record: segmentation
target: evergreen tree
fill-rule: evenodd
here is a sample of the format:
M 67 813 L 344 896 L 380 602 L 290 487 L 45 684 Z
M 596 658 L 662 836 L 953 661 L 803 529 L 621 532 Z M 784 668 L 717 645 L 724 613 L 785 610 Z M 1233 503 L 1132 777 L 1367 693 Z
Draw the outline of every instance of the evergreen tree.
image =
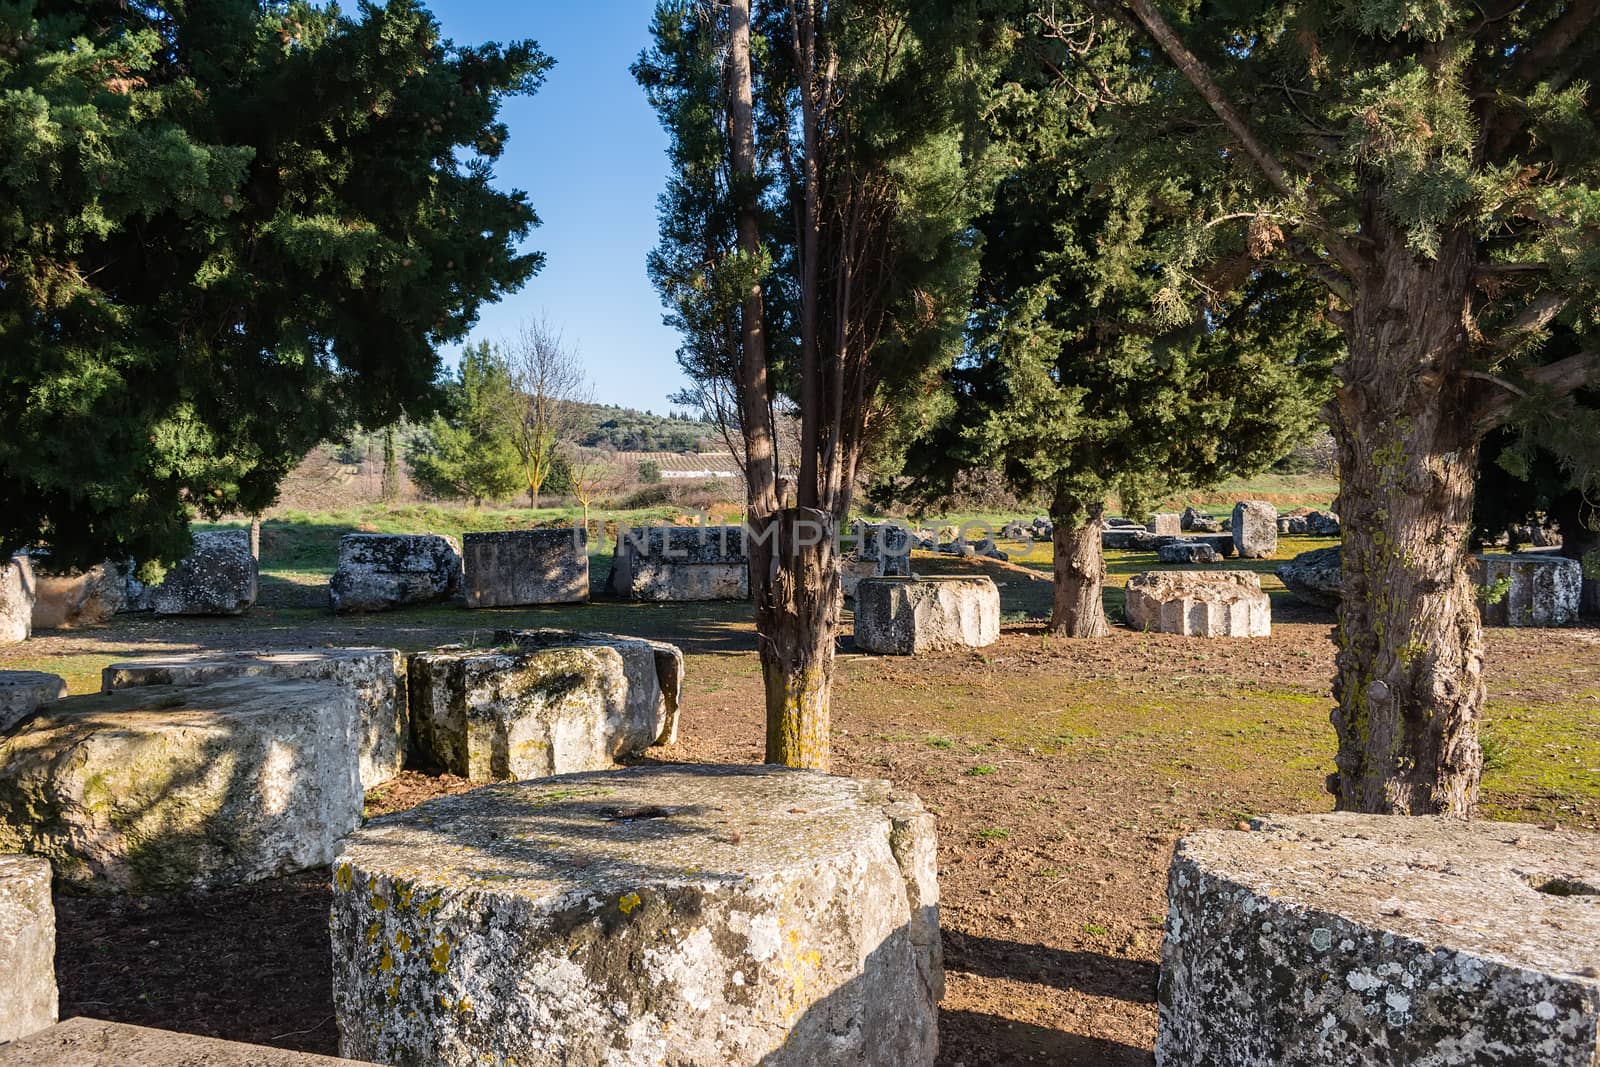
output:
M 393 0 L 345 14 L 335 5 L 224 0 L 140 2 L 25 0 L 0 6 L 0 402 L 9 422 L 0 442 L 0 546 L 44 544 L 62 566 L 126 557 L 172 560 L 187 551 L 190 516 L 262 510 L 289 468 L 316 443 L 436 406 L 437 346 L 464 337 L 483 303 L 522 285 L 542 261 L 516 247 L 538 221 L 523 195 L 492 189 L 490 167 L 507 137 L 495 114 L 506 94 L 534 91 L 550 63 L 533 43 L 469 46 L 443 41 L 436 21 L 414 0 Z
M 467 497 L 475 503 L 506 497 L 523 487 L 523 469 L 515 438 L 520 418 L 520 398 L 508 360 L 487 342 L 481 342 L 464 351 L 456 377 L 447 387 L 447 413 L 435 416 L 414 443 L 409 459 L 414 478 L 429 492 L 440 497 Z
M 1600 292 L 1600 103 L 1585 76 L 1600 58 L 1600 6 L 1565 0 L 1479 4 L 1284 3 L 1206 4 L 1119 0 L 1173 67 L 1142 108 L 1131 109 L 1122 155 L 1129 169 L 1183 167 L 1217 192 L 1166 272 L 1175 318 L 1218 240 L 1242 240 L 1302 265 L 1322 281 L 1347 345 L 1330 411 L 1339 451 L 1344 567 L 1334 721 L 1340 742 L 1334 786 L 1340 808 L 1377 812 L 1470 814 L 1476 804 L 1482 761 L 1477 732 L 1484 702 L 1481 626 L 1467 556 L 1479 452 L 1485 432 L 1520 421 L 1576 457 L 1596 452 L 1576 417 L 1573 393 L 1595 379 Z M 1582 475 L 1593 488 L 1599 467 Z
M 1232 266 L 1248 276 L 1238 289 L 1209 297 L 1204 315 L 1178 331 L 1159 329 L 1162 238 L 1206 193 L 1180 173 L 1107 174 L 1101 164 L 1119 103 L 1152 79 L 1151 62 L 1118 23 L 1091 15 L 1097 46 L 1081 50 L 1031 17 L 1017 19 L 1018 42 L 995 116 L 997 145 L 1014 166 L 999 184 L 994 208 L 980 222 L 985 242 L 969 355 L 947 375 L 951 393 L 906 453 L 906 472 L 932 491 L 947 491 L 961 470 L 992 466 L 1021 497 L 1046 499 L 1054 530 L 1054 634 L 1103 637 L 1101 518 L 1112 493 L 1133 513 L 1172 491 L 1262 469 L 1284 453 L 1315 416 L 1326 395 L 1335 331 L 1318 316 L 1317 292 L 1238 251 Z
M 972 220 L 989 195 L 977 114 L 994 76 L 999 40 L 968 6 L 923 0 L 806 0 L 718 5 L 692 0 L 666 0 L 657 7 L 654 45 L 635 69 L 671 137 L 676 175 L 661 198 L 662 242 L 651 262 L 654 277 L 685 336 L 686 369 L 716 384 L 738 413 L 749 506 L 751 579 L 767 702 L 767 760 L 826 769 L 830 688 L 840 597 L 834 536 L 848 514 L 863 456 L 885 415 L 957 352 L 977 263 Z M 791 404 L 800 425 L 797 507 L 779 508 L 776 422 Z

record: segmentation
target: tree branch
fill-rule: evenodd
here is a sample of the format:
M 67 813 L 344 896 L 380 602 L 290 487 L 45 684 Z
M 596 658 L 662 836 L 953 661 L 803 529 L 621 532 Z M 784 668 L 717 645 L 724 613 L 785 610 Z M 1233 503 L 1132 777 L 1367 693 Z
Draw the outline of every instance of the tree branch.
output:
M 1486 406 L 1478 422 L 1479 429 L 1485 431 L 1501 426 L 1509 419 L 1517 401 L 1533 396 L 1549 399 L 1558 399 L 1568 396 L 1600 379 L 1600 352 L 1587 351 L 1529 370 L 1524 376 L 1529 386 L 1526 390 L 1492 375 L 1476 371 L 1463 371 L 1466 376 L 1489 381 L 1501 388 L 1503 392 Z
M 1539 296 L 1503 330 L 1500 338 L 1494 342 L 1494 347 L 1501 351 L 1508 351 L 1528 335 L 1543 329 L 1551 323 L 1571 302 L 1571 294 L 1557 291 L 1550 291 Z

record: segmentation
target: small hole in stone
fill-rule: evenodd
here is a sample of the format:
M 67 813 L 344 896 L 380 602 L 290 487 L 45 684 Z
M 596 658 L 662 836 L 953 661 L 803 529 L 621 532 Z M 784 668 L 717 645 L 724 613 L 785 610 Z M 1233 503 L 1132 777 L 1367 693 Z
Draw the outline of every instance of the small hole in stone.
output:
M 618 808 L 610 809 L 606 814 L 607 820 L 614 823 L 629 823 L 642 820 L 664 818 L 674 814 L 670 808 L 658 806 L 644 806 L 640 807 Z
M 1600 887 L 1577 879 L 1557 876 L 1559 877 L 1536 877 L 1529 880 L 1533 888 L 1539 892 L 1558 897 L 1585 896 L 1600 896 Z

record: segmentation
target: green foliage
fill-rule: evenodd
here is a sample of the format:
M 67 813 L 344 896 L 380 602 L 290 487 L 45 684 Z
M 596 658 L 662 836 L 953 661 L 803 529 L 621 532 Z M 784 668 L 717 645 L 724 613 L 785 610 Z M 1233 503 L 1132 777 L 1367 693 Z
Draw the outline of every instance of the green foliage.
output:
M 187 551 L 189 518 L 266 508 L 285 472 L 316 443 L 408 415 L 424 418 L 436 404 L 437 347 L 465 336 L 483 303 L 522 285 L 543 260 L 516 247 L 538 221 L 523 195 L 492 189 L 490 168 L 507 135 L 495 116 L 506 94 L 534 92 L 550 63 L 533 43 L 469 46 L 443 41 L 436 21 L 414 0 L 360 6 L 354 13 L 295 0 L 61 4 L 22 0 L 0 6 L 0 400 L 10 422 L 0 444 L 0 545 L 44 544 L 62 564 L 89 564 L 108 557 L 173 560 Z
M 1021 18 L 1007 81 L 992 110 L 993 138 L 1011 164 L 999 184 L 993 209 L 979 220 L 985 243 L 968 353 L 946 377 L 948 395 L 925 409 L 904 467 L 924 492 L 947 493 L 962 470 L 994 467 L 1021 497 L 1046 501 L 1056 521 L 1077 524 L 1115 493 L 1132 513 L 1179 490 L 1259 471 L 1280 457 L 1314 424 L 1336 350 L 1334 329 L 1318 316 L 1318 290 L 1290 273 L 1252 264 L 1232 292 L 1214 292 L 1175 328 L 1164 302 L 1163 258 L 1187 207 L 1205 201 L 1210 190 L 1179 175 L 1106 172 L 1099 162 L 1117 122 L 1109 103 L 1135 93 L 1160 72 L 1118 23 L 1095 19 L 1095 49 L 1078 52 L 1030 16 Z M 891 482 L 880 487 L 879 497 L 897 491 Z
M 627 408 L 597 405 L 591 409 L 592 427 L 580 437 L 578 443 L 586 447 L 608 447 L 617 451 L 662 451 L 691 452 L 709 448 L 715 451 L 726 447 L 715 425 L 676 413 L 660 416 Z
M 663 477 L 659 463 L 653 460 L 642 460 L 637 465 L 637 475 L 640 482 L 647 485 L 652 485 L 660 483 Z
M 447 385 L 447 414 L 435 416 L 422 434 L 413 443 L 409 458 L 413 477 L 425 490 L 439 497 L 466 497 L 476 502 L 504 498 L 523 486 L 521 459 L 513 441 L 520 410 L 520 400 L 509 365 L 500 352 L 484 341 L 464 351 L 456 378 Z

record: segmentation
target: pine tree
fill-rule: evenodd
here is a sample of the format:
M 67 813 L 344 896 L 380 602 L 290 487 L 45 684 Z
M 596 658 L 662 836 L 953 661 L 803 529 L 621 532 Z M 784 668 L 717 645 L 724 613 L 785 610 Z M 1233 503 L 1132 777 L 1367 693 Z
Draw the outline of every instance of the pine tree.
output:
M 686 367 L 717 385 L 738 417 L 749 506 L 751 579 L 766 694 L 768 762 L 827 768 L 830 691 L 840 596 L 834 536 L 847 517 L 863 455 L 884 416 L 958 351 L 977 260 L 972 220 L 989 193 L 977 109 L 993 79 L 996 40 L 969 7 L 925 0 L 815 0 L 727 5 L 670 0 L 657 6 L 653 47 L 635 69 L 670 135 L 677 174 L 662 197 L 662 242 L 651 263 L 655 279 L 685 336 Z M 800 423 L 797 507 L 779 507 L 776 421 L 791 405 Z
M 362 6 L 349 16 L 333 5 L 225 0 L 58 3 L 26 0 L 0 8 L 0 403 L 9 421 L 0 441 L 0 546 L 46 545 L 62 566 L 126 557 L 172 560 L 187 551 L 190 517 L 259 511 L 272 502 L 281 477 L 315 443 L 434 408 L 439 346 L 465 336 L 483 302 L 518 288 L 539 268 L 541 256 L 516 250 L 537 220 L 523 195 L 493 189 L 490 168 L 507 135 L 495 114 L 506 94 L 535 91 L 550 63 L 533 43 L 469 46 L 442 41 L 436 21 L 413 0 Z
M 1168 271 L 1171 303 L 1180 308 L 1214 241 L 1235 230 L 1259 249 L 1299 263 L 1322 281 L 1347 344 L 1330 413 L 1339 450 L 1344 571 L 1334 720 L 1340 741 L 1334 785 L 1340 808 L 1376 812 L 1470 814 L 1476 804 L 1482 761 L 1477 732 L 1484 702 L 1481 625 L 1466 563 L 1480 448 L 1485 433 L 1509 423 L 1542 423 L 1582 455 L 1572 393 L 1596 379 L 1600 275 L 1600 104 L 1585 76 L 1600 58 L 1600 6 L 1576 2 L 1381 4 L 1173 4 L 1170 15 L 1148 0 L 1118 3 L 1167 59 L 1177 76 L 1158 79 L 1146 106 L 1131 115 L 1122 154 L 1129 168 L 1182 166 L 1218 191 Z
M 463 496 L 475 502 L 505 498 L 523 487 L 523 467 L 515 439 L 520 417 L 520 398 L 508 360 L 486 341 L 465 350 L 455 377 L 447 386 L 447 411 L 432 418 L 424 433 L 414 440 L 410 460 L 413 476 L 427 491 L 442 497 Z

